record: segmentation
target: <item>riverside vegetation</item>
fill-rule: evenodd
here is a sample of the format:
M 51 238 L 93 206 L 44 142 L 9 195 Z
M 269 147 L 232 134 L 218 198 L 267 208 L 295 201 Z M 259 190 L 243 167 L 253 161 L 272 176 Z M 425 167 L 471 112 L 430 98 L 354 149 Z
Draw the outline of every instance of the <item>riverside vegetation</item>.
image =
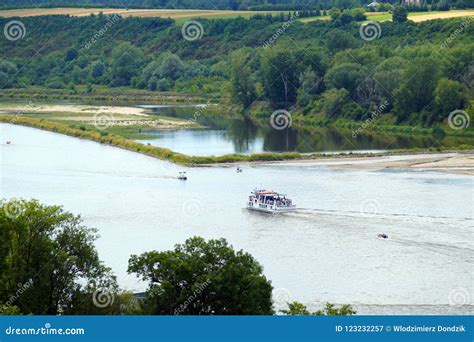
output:
M 3 97 L 32 96 L 31 90 L 43 94 L 50 92 L 59 96 L 92 96 L 109 98 L 124 91 L 150 98 L 168 95 L 177 99 L 198 98 L 219 103 L 227 115 L 238 115 L 268 126 L 273 111 L 284 110 L 290 113 L 294 124 L 304 128 L 332 126 L 356 129 L 366 122 L 371 122 L 367 129 L 394 132 L 472 136 L 473 130 L 468 126 L 461 130 L 453 130 L 448 124 L 448 115 L 455 110 L 461 110 L 472 117 L 474 69 L 472 65 L 474 46 L 470 38 L 474 32 L 469 18 L 430 21 L 417 24 L 407 21 L 402 8 L 394 12 L 394 21 L 380 23 L 380 35 L 376 40 L 364 40 L 359 31 L 364 15 L 362 10 L 330 10 L 331 21 L 303 23 L 296 21 L 287 26 L 283 34 L 270 45 L 265 44 L 295 13 L 276 16 L 257 15 L 249 19 L 199 20 L 203 27 L 203 38 L 193 41 L 184 40 L 179 26 L 169 19 L 152 18 L 119 18 L 97 44 L 89 44 L 91 38 L 112 19 L 104 15 L 75 18 L 66 16 L 52 16 L 21 18 L 24 25 L 30 29 L 24 38 L 17 41 L 1 40 L 0 81 L 4 88 L 0 93 Z M 192 157 L 126 140 L 104 131 L 74 127 L 22 118 L 15 122 L 82 137 L 186 164 L 202 164 L 216 162 L 293 159 L 302 157 L 299 153 L 267 154 L 251 156 Z M 34 50 L 40 51 L 40 56 L 31 55 Z M 7 19 L 0 19 L 0 25 L 4 25 Z

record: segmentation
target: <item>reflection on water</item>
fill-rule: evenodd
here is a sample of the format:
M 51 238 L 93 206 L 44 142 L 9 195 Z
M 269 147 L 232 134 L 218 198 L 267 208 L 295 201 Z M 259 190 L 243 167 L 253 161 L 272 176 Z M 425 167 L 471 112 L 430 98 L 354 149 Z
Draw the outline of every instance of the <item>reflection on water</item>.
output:
M 236 248 L 249 252 L 263 265 L 265 275 L 272 280 L 273 287 L 287 289 L 292 299 L 307 304 L 314 309 L 326 302 L 353 304 L 361 314 L 470 314 L 474 297 L 472 262 L 474 258 L 472 176 L 416 171 L 396 171 L 336 170 L 308 163 L 262 164 L 244 165 L 242 174 L 229 167 L 188 168 L 110 146 L 26 127 L 0 124 L 0 141 L 13 140 L 11 146 L 0 142 L 0 198 L 35 198 L 45 203 L 64 205 L 66 210 L 83 215 L 86 225 L 98 228 L 100 236 L 96 244 L 100 257 L 115 272 L 121 287 L 135 291 L 143 291 L 147 286 L 126 270 L 130 255 L 154 250 L 165 251 L 195 235 L 207 238 L 225 238 Z M 266 215 L 243 210 L 249 192 L 256 186 L 285 192 L 301 210 L 287 215 Z M 460 289 L 468 294 L 462 306 L 449 305 L 452 290 Z M 179 171 L 188 171 L 188 182 L 180 182 L 176 178 Z M 388 233 L 389 240 L 377 240 L 377 233 Z
M 162 105 L 158 106 L 145 106 L 158 115 L 187 119 L 194 119 L 200 124 L 209 128 L 198 130 L 189 130 L 176 132 L 164 131 L 147 132 L 147 134 L 156 135 L 155 139 L 140 140 L 141 142 L 168 148 L 178 152 L 190 155 L 199 155 L 250 154 L 264 152 L 284 152 L 295 151 L 303 153 L 334 151 L 372 151 L 394 149 L 415 148 L 413 147 L 425 148 L 441 146 L 455 146 L 465 143 L 474 144 L 474 138 L 460 138 L 428 135 L 418 136 L 398 134 L 379 133 L 360 135 L 356 138 L 352 138 L 352 131 L 348 129 L 314 127 L 309 129 L 297 129 L 293 127 L 282 130 L 275 130 L 269 125 L 265 127 L 257 126 L 248 118 L 234 119 L 207 114 L 198 107 L 186 105 L 178 106 Z

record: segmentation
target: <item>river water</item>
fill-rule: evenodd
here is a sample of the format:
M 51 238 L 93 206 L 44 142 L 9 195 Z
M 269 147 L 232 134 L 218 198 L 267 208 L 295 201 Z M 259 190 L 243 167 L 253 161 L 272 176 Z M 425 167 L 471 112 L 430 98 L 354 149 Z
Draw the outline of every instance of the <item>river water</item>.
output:
M 208 239 L 224 237 L 236 248 L 250 252 L 264 267 L 264 272 L 275 288 L 276 307 L 280 307 L 284 301 L 297 300 L 315 308 L 325 302 L 353 304 L 361 314 L 465 314 L 473 312 L 474 202 L 472 177 L 425 171 L 389 171 L 337 170 L 321 166 L 293 163 L 243 165 L 243 173 L 236 173 L 234 167 L 185 168 L 142 155 L 92 142 L 30 128 L 0 124 L 0 198 L 34 198 L 48 204 L 59 204 L 75 214 L 81 214 L 87 225 L 99 228 L 100 237 L 96 243 L 101 259 L 114 270 L 122 287 L 135 291 L 144 290 L 147 286 L 126 272 L 129 255 L 152 250 L 166 250 L 196 234 Z M 296 213 L 274 216 L 243 210 L 248 193 L 255 187 L 272 189 L 286 193 L 302 211 Z M 179 182 L 175 177 L 180 170 L 188 171 L 188 182 Z M 390 236 L 389 240 L 380 240 L 375 236 L 382 231 Z M 6 145 L 5 140 L 12 140 L 12 145 Z

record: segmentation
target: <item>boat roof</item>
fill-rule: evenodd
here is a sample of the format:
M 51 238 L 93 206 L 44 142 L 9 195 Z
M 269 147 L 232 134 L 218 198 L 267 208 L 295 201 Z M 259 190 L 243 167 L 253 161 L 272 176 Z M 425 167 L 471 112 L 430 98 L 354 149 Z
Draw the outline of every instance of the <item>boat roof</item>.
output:
M 280 196 L 284 196 L 286 195 L 277 192 L 265 190 L 256 190 L 252 192 L 257 195 L 269 195 Z

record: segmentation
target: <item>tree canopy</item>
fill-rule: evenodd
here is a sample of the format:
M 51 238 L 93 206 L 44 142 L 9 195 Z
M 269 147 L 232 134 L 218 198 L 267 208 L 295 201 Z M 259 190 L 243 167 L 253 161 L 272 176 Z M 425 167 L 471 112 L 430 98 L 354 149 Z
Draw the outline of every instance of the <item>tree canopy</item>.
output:
M 223 239 L 206 241 L 199 237 L 193 237 L 175 246 L 174 250 L 162 252 L 154 251 L 132 256 L 129 261 L 128 271 L 135 274 L 143 280 L 149 283 L 144 306 L 146 312 L 150 314 L 236 315 L 253 315 L 272 314 L 272 285 L 262 273 L 262 266 L 249 254 L 242 251 L 236 251 Z
M 0 201 L 0 304 L 17 308 L 22 314 L 42 314 L 55 315 L 59 313 L 76 313 L 83 309 L 81 305 L 93 307 L 92 293 L 98 289 L 107 289 L 114 292 L 117 287 L 116 282 L 110 270 L 100 260 L 93 244 L 97 237 L 96 230 L 84 226 L 80 217 L 64 211 L 61 207 L 43 205 L 36 201 Z

